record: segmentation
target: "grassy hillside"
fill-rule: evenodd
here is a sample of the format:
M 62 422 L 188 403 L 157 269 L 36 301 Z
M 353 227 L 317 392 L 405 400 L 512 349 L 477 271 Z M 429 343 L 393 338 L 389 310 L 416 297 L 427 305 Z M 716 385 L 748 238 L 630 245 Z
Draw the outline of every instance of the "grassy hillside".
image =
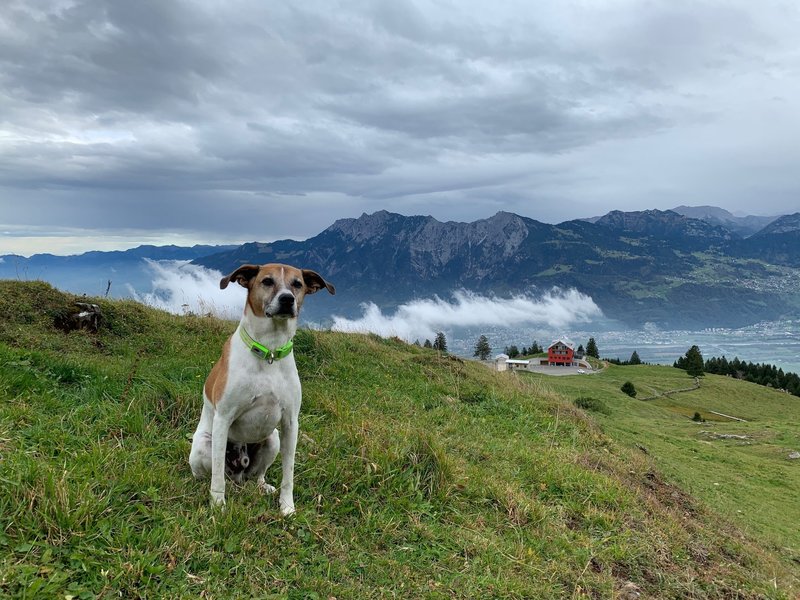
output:
M 620 367 L 613 365 L 601 373 L 587 377 L 542 378 L 530 375 L 550 391 L 572 398 L 589 396 L 601 401 L 609 410 L 594 414 L 598 423 L 606 433 L 630 446 L 643 446 L 661 470 L 687 490 L 769 545 L 788 560 L 800 561 L 800 469 L 800 460 L 788 460 L 789 453 L 800 450 L 800 399 L 783 392 L 723 376 L 706 375 L 700 379 L 700 387 L 694 391 L 672 394 L 645 401 L 630 398 L 619 391 L 623 382 L 631 380 L 637 391 L 637 398 L 657 396 L 665 391 L 690 388 L 694 382 L 684 371 L 670 367 L 641 365 Z M 706 422 L 692 421 L 697 412 Z M 745 420 L 740 422 L 717 413 Z
M 674 484 L 675 474 L 661 469 L 657 448 L 647 455 L 603 434 L 595 421 L 541 381 L 492 372 L 479 364 L 438 356 L 433 352 L 378 337 L 301 331 L 295 345 L 304 391 L 295 493 L 298 514 L 292 519 L 280 519 L 276 498 L 260 496 L 254 485 L 230 486 L 226 512 L 209 508 L 207 483 L 193 480 L 186 460 L 199 409 L 201 385 L 233 324 L 199 316 L 176 317 L 131 303 L 99 301 L 106 317 L 99 334 L 57 332 L 52 321 L 73 299 L 42 283 L 0 282 L 0 596 L 23 598 L 233 598 L 486 598 L 614 598 L 633 583 L 649 598 L 793 598 L 796 592 L 796 568 L 740 531 L 734 519 L 722 520 Z M 273 484 L 280 473 L 276 464 L 266 475 Z

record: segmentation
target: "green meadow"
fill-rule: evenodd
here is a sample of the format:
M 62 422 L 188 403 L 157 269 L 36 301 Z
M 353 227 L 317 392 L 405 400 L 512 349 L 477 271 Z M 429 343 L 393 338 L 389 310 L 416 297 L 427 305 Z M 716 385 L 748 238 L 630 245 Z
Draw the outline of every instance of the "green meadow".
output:
M 790 560 L 800 559 L 800 473 L 800 460 L 789 460 L 788 455 L 800 449 L 800 398 L 773 389 L 723 376 L 706 374 L 699 379 L 700 387 L 693 391 L 664 395 L 652 400 L 633 399 L 621 393 L 620 386 L 630 380 L 637 390 L 637 398 L 656 396 L 668 391 L 692 387 L 694 380 L 681 370 L 670 367 L 645 365 L 627 366 L 610 366 L 599 373 L 585 376 L 549 378 L 527 374 L 549 390 L 569 398 L 587 396 L 597 399 L 609 410 L 593 412 L 593 417 L 606 434 L 630 447 L 642 447 L 661 470 L 688 492 Z M 695 413 L 699 413 L 701 421 L 693 421 Z
M 642 394 L 686 387 L 686 373 L 665 367 L 613 367 L 597 375 L 546 379 L 492 371 L 480 364 L 374 336 L 300 330 L 294 345 L 304 391 L 295 483 L 296 516 L 281 519 L 275 497 L 261 495 L 253 484 L 229 485 L 226 511 L 210 508 L 207 481 L 194 481 L 186 461 L 200 408 L 202 382 L 235 324 L 200 315 L 174 316 L 133 303 L 96 299 L 105 317 L 99 333 L 57 331 L 52 324 L 75 300 L 43 283 L 0 282 L 0 597 L 21 598 L 623 598 L 636 588 L 644 598 L 796 598 L 798 587 L 797 497 L 798 465 L 785 459 L 786 450 L 797 445 L 797 399 L 724 378 L 705 377 L 698 392 L 646 402 L 624 397 L 618 387 L 630 378 Z M 713 421 L 696 426 L 686 415 L 700 409 L 731 414 L 748 422 Z M 700 430 L 748 435 L 749 445 L 700 435 Z M 594 397 L 605 412 L 575 407 L 577 396 Z M 277 484 L 278 462 L 266 475 Z

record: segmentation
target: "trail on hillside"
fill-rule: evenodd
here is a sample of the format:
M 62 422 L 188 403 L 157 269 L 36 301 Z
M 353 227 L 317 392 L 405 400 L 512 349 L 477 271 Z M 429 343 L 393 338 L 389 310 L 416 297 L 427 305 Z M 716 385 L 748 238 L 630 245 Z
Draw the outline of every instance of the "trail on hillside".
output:
M 674 394 L 694 391 L 700 388 L 700 382 L 699 377 L 694 377 L 694 385 L 686 388 L 682 388 L 678 389 L 665 391 L 651 396 L 643 397 L 639 398 L 639 400 L 646 401 L 654 400 L 659 398 L 666 397 L 670 396 Z

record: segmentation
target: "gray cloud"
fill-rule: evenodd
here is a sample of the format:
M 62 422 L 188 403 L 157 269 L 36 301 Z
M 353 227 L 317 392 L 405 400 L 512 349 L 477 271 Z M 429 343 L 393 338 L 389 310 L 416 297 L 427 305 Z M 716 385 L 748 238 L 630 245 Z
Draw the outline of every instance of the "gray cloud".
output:
M 182 231 L 210 241 L 311 235 L 336 218 L 384 208 L 454 220 L 485 217 L 501 208 L 552 222 L 614 209 L 668 208 L 680 204 L 715 204 L 734 210 L 775 213 L 796 210 L 799 118 L 793 107 L 800 88 L 795 38 L 800 19 L 797 7 L 777 2 L 653 2 L 563 3 L 418 1 L 266 3 L 262 2 L 53 0 L 40 3 L 12 1 L 0 19 L 0 227 L 77 227 L 100 231 Z

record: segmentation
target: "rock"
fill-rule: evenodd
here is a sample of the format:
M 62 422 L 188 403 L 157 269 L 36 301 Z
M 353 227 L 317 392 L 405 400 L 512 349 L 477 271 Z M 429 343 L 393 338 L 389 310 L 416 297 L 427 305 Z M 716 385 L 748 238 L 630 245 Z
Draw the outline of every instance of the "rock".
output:
M 788 455 L 788 459 L 793 460 L 800 459 L 800 452 L 796 451 L 794 451 Z
M 629 581 L 624 584 L 620 591 L 618 598 L 621 600 L 638 600 L 641 596 L 640 588 L 634 583 Z
M 102 313 L 100 307 L 96 304 L 75 301 L 74 305 L 78 308 L 78 312 L 64 313 L 57 315 L 54 320 L 54 325 L 58 328 L 66 332 L 84 328 L 96 334 L 99 329 L 102 318 Z

